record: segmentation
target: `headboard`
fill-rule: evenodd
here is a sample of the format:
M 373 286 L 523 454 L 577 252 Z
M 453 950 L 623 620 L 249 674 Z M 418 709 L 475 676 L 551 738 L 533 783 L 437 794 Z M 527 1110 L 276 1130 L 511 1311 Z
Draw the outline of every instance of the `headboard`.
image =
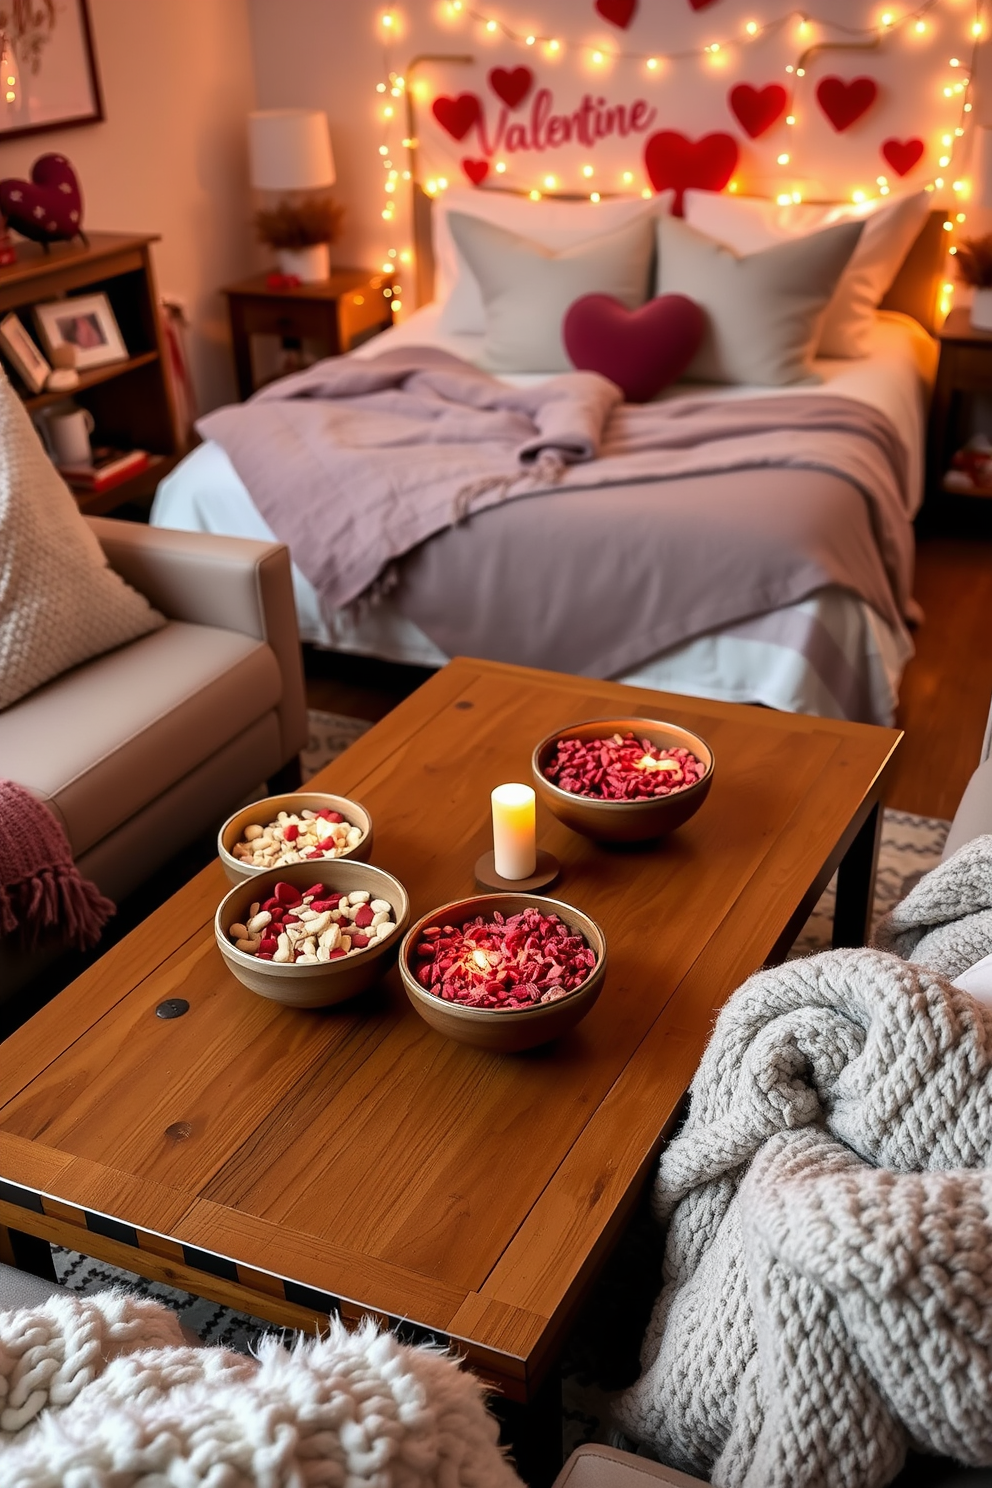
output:
M 947 217 L 945 211 L 933 211 L 929 215 L 892 286 L 882 301 L 880 308 L 904 313 L 915 319 L 931 334 L 937 328 L 940 285 L 944 275 L 947 238 L 942 225 Z M 431 229 L 432 197 L 417 183 L 413 183 L 413 225 L 415 252 L 417 303 L 422 306 L 433 298 L 435 273 Z

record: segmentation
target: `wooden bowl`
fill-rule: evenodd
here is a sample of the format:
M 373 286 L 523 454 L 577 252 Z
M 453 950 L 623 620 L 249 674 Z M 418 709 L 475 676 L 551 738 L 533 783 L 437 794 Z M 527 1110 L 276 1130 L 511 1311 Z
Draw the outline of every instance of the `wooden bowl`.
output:
M 601 842 L 632 843 L 652 839 L 677 829 L 695 814 L 704 802 L 711 788 L 715 764 L 712 750 L 700 736 L 675 724 L 641 717 L 597 719 L 561 727 L 549 734 L 536 746 L 532 758 L 532 774 L 538 795 L 556 817 L 573 830 Z M 690 786 L 666 796 L 640 801 L 609 801 L 565 792 L 546 777 L 544 770 L 560 740 L 574 738 L 585 741 L 630 732 L 661 748 L 685 747 L 705 765 L 704 777 Z
M 230 970 L 246 987 L 264 997 L 295 1008 L 327 1007 L 357 995 L 382 977 L 397 956 L 404 929 L 409 918 L 409 900 L 405 889 L 393 875 L 370 865 L 346 859 L 323 859 L 282 866 L 251 877 L 232 888 L 218 906 L 214 921 L 216 942 Z M 302 890 L 321 882 L 329 892 L 369 891 L 372 898 L 383 898 L 393 906 L 396 929 L 388 938 L 358 954 L 315 965 L 279 963 L 259 959 L 238 949 L 227 934 L 231 924 L 243 923 L 252 902 L 269 899 L 276 883 L 282 881 Z
M 464 899 L 441 906 L 416 922 L 403 939 L 399 956 L 399 968 L 405 991 L 416 1010 L 435 1030 L 455 1040 L 493 1052 L 512 1053 L 535 1047 L 558 1037 L 573 1027 L 589 1012 L 599 996 L 605 977 L 607 958 L 606 938 L 597 923 L 574 907 L 554 899 L 537 895 L 494 893 Z M 497 911 L 508 917 L 532 906 L 546 915 L 554 913 L 572 930 L 582 935 L 598 957 L 584 983 L 558 1001 L 520 1010 L 502 1010 L 467 1007 L 445 1001 L 424 989 L 417 980 L 411 965 L 416 963 L 415 950 L 425 928 L 433 924 L 459 926 L 481 914 L 487 918 Z
M 226 877 L 233 884 L 267 873 L 270 869 L 250 865 L 233 856 L 232 849 L 241 838 L 246 827 L 255 824 L 265 827 L 276 819 L 280 810 L 297 815 L 306 809 L 316 812 L 325 809 L 340 813 L 346 821 L 362 829 L 363 837 L 356 847 L 326 861 L 367 861 L 371 854 L 373 837 L 371 816 L 358 802 L 331 794 L 312 792 L 295 792 L 261 799 L 241 809 L 230 816 L 218 832 L 218 851 Z M 311 859 L 311 864 L 318 864 L 323 860 Z M 317 882 L 315 876 L 308 882 Z

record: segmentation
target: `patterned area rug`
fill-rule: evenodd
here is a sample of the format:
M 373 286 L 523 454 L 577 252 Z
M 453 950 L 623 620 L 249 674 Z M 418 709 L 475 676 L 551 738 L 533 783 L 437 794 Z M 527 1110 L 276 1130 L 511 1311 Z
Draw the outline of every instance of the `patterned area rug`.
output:
M 604 1391 L 619 1388 L 636 1377 L 637 1347 L 647 1321 L 647 1311 L 660 1283 L 660 1253 L 649 1224 L 642 1215 L 630 1228 L 575 1329 L 566 1360 L 563 1399 L 564 1448 L 567 1453 L 584 1440 L 607 1440 Z M 55 1264 L 61 1282 L 80 1293 L 89 1294 L 114 1285 L 125 1285 L 174 1309 L 182 1321 L 206 1342 L 246 1351 L 273 1325 L 56 1247 Z M 919 876 L 938 862 L 948 827 L 948 822 L 892 811 L 885 813 L 875 900 L 876 920 L 904 895 Z M 310 711 L 310 739 L 302 757 L 305 778 L 312 776 L 372 726 L 366 721 L 324 712 Z M 834 891 L 832 883 L 817 905 L 791 955 L 804 955 L 829 947 Z M 639 1277 L 637 1305 L 631 1303 L 630 1277 Z

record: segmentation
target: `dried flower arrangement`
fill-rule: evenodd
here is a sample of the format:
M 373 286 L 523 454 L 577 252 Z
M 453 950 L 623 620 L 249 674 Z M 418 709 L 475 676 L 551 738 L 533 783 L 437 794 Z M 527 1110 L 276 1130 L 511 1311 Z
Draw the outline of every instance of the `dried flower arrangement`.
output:
M 339 235 L 344 209 L 327 196 L 315 196 L 295 200 L 284 197 L 275 207 L 258 209 L 253 216 L 256 234 L 260 241 L 275 249 L 299 249 L 318 244 L 335 242 Z
M 978 238 L 963 238 L 960 242 L 955 256 L 958 276 L 965 283 L 979 289 L 992 289 L 992 233 Z

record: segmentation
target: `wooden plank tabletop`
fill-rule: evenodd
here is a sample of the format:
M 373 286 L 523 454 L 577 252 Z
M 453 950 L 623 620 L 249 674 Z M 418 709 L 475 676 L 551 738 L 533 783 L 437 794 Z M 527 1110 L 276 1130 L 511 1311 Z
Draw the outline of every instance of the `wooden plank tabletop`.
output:
M 879 794 L 899 732 L 695 700 L 473 660 L 456 660 L 435 676 L 317 777 L 313 785 L 361 799 L 375 818 L 375 862 L 398 876 L 409 890 L 413 917 L 472 890 L 472 865 L 490 843 L 489 792 L 499 782 L 530 779 L 530 749 L 545 733 L 576 720 L 618 713 L 668 718 L 702 733 L 716 754 L 714 788 L 699 814 L 671 838 L 636 850 L 599 847 L 565 829 L 538 805 L 538 841 L 563 863 L 555 894 L 589 912 L 605 930 L 611 959 L 604 992 L 588 1017 L 559 1043 L 522 1055 L 497 1057 L 447 1041 L 427 1027 L 406 1001 L 396 972 L 355 1004 L 314 1012 L 286 1009 L 251 994 L 229 974 L 213 942 L 212 915 L 227 886 L 215 862 L 6 1042 L 0 1077 L 0 1180 L 46 1198 L 20 1227 L 49 1236 L 66 1215 L 110 1216 L 143 1247 L 186 1247 L 224 1259 L 232 1277 L 278 1292 L 278 1278 L 462 1340 L 473 1362 L 519 1400 L 533 1394 L 575 1310 L 625 1220 L 683 1096 L 720 1005 L 798 920 Z M 155 1017 L 155 1006 L 173 995 L 189 1000 L 190 1013 L 171 1022 Z M 17 1192 L 0 1187 L 0 1220 L 15 1224 Z

